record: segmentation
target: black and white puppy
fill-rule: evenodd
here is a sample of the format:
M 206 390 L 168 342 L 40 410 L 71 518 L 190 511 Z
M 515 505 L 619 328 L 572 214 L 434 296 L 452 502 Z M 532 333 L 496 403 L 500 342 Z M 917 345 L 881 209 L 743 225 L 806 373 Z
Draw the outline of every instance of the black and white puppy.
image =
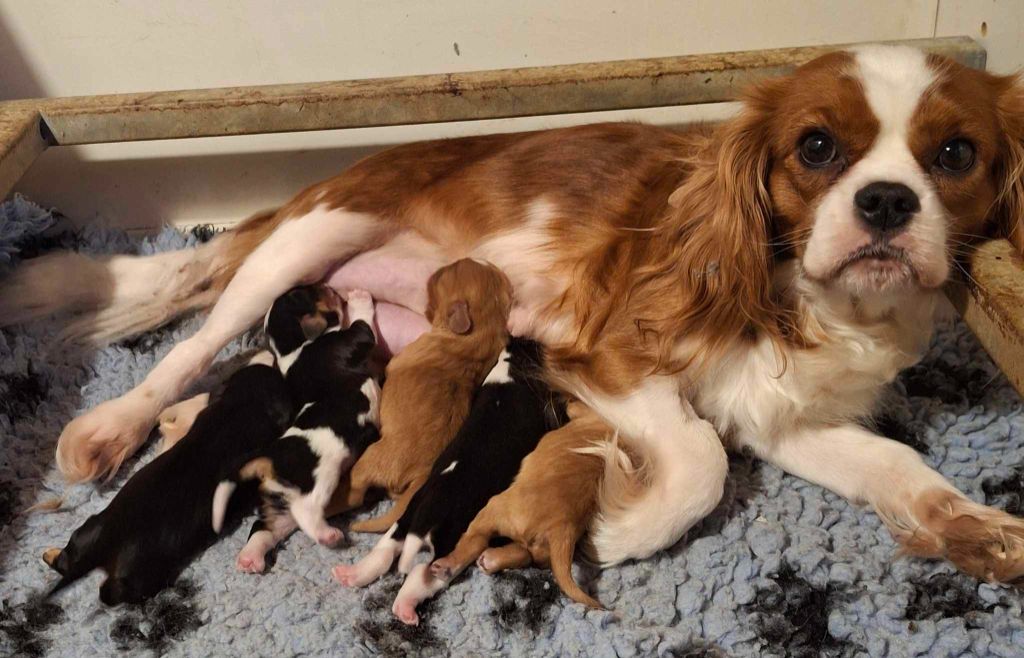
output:
M 400 572 L 409 574 L 394 603 L 393 611 L 406 624 L 418 623 L 417 605 L 440 589 L 442 584 L 432 591 L 426 564 L 413 565 L 418 552 L 425 546 L 432 555 L 444 556 L 452 551 L 461 536 L 490 498 L 509 487 L 517 474 L 522 460 L 535 448 L 544 434 L 565 423 L 564 405 L 542 380 L 543 354 L 538 342 L 513 337 L 474 398 L 469 415 L 452 442 L 437 459 L 428 480 L 414 495 L 407 510 L 364 559 L 352 566 L 335 568 L 334 574 L 337 581 L 349 586 L 361 586 L 373 581 L 389 569 L 396 556 L 400 554 L 398 566 Z
M 252 456 L 230 477 L 221 482 L 213 496 L 212 528 L 220 533 L 225 511 L 235 489 L 243 482 L 258 479 L 262 500 L 260 516 L 236 562 L 240 570 L 257 574 L 265 569 L 265 553 L 297 527 L 320 544 L 332 546 L 342 538 L 342 532 L 326 522 L 325 509 L 341 477 L 368 445 L 379 438 L 379 385 L 372 371 L 371 354 L 375 346 L 373 301 L 368 293 L 358 291 L 348 294 L 349 328 L 340 328 L 340 301 L 329 287 L 304 288 L 290 292 L 292 307 L 272 310 L 267 316 L 266 327 L 279 369 L 285 376 L 294 404 L 299 410 L 291 426 L 277 439 Z M 324 311 L 334 303 L 335 312 Z M 322 318 L 327 319 L 327 326 L 320 326 Z
M 292 399 L 281 373 L 271 365 L 274 357 L 263 351 L 250 365 L 237 371 L 227 382 L 220 396 L 198 415 L 190 430 L 180 441 L 136 472 L 103 511 L 90 517 L 72 535 L 65 549 L 51 548 L 44 553 L 43 560 L 63 576 L 50 593 L 54 593 L 99 567 L 109 576 L 100 587 L 100 600 L 107 605 L 146 600 L 173 583 L 189 560 L 216 540 L 211 524 L 210 496 L 240 457 L 275 441 L 293 417 Z M 229 522 L 237 521 L 257 503 L 256 487 L 247 487 L 224 513 Z

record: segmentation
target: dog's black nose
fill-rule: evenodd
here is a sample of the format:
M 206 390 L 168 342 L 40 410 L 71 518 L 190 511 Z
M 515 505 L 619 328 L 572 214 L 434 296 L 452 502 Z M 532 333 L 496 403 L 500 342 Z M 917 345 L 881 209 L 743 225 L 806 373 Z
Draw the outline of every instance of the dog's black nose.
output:
M 873 182 L 860 189 L 855 195 L 854 200 L 859 215 L 870 227 L 879 231 L 895 230 L 905 225 L 920 208 L 920 202 L 916 193 L 904 184 L 887 182 Z

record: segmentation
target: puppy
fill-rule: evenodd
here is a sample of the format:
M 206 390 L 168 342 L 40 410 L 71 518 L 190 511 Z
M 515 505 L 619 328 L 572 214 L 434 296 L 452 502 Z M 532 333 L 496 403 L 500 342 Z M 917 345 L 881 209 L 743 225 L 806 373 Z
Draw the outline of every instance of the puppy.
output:
M 564 409 L 541 379 L 543 357 L 539 343 L 523 339 L 512 339 L 486 378 L 473 403 L 469 416 L 453 441 L 435 462 L 428 480 L 415 494 L 405 512 L 365 559 L 352 566 L 337 566 L 333 572 L 336 579 L 345 586 L 362 586 L 382 575 L 400 552 L 399 571 L 410 575 L 395 601 L 393 611 L 405 624 L 419 623 L 415 608 L 425 598 L 434 594 L 418 586 L 422 579 L 415 570 L 410 574 L 417 553 L 424 544 L 432 554 L 447 555 L 488 500 L 511 484 L 523 460 L 536 446 L 544 433 L 564 422 Z M 415 568 L 423 572 L 427 565 L 421 564 Z
M 340 312 L 298 313 L 295 309 L 311 303 L 309 288 L 293 292 L 292 307 L 278 314 L 277 304 L 266 319 L 269 342 L 299 412 L 291 426 L 278 439 L 266 445 L 231 476 L 220 483 L 213 496 L 212 528 L 219 534 L 231 495 L 240 483 L 259 478 L 262 501 L 260 517 L 249 539 L 262 531 L 281 538 L 298 527 L 321 545 L 334 546 L 342 537 L 341 531 L 326 522 L 325 509 L 342 475 L 367 446 L 379 438 L 380 389 L 369 364 L 375 343 L 373 302 L 368 293 L 357 291 L 349 294 L 348 309 L 351 326 L 340 329 Z M 263 551 L 254 556 L 243 551 L 238 560 L 240 570 L 263 571 Z M 315 303 L 321 306 L 336 298 L 331 289 L 320 287 Z
M 386 369 L 386 382 L 381 401 L 381 440 L 369 447 L 353 468 L 348 482 L 343 483 L 331 512 L 335 513 L 361 505 L 370 487 L 384 488 L 396 502 L 389 512 L 379 518 L 352 524 L 353 531 L 383 532 L 399 519 L 414 494 L 427 479 L 438 456 L 454 437 L 468 414 L 473 394 L 481 384 L 507 342 L 506 326 L 512 301 L 512 288 L 506 276 L 494 266 L 470 259 L 462 259 L 440 269 L 431 276 L 427 285 L 428 304 L 426 314 L 432 325 L 430 331 L 417 339 L 392 360 Z
M 63 576 L 51 593 L 56 592 L 98 567 L 109 575 L 100 588 L 100 600 L 108 605 L 145 600 L 171 584 L 190 559 L 215 540 L 209 501 L 233 460 L 275 440 L 288 425 L 293 411 L 291 397 L 281 374 L 273 367 L 271 354 L 264 352 L 230 378 L 220 397 L 199 413 L 187 435 L 132 476 L 103 512 L 92 516 L 73 533 L 65 549 L 51 548 L 44 553 L 43 560 Z M 247 486 L 223 514 L 232 523 L 256 503 L 256 488 Z
M 617 464 L 623 465 L 622 469 L 610 469 L 608 485 L 614 485 L 618 474 L 629 471 L 630 459 L 610 438 L 612 429 L 594 413 L 577 401 L 568 406 L 570 423 L 545 435 L 533 452 L 526 457 L 512 486 L 492 498 L 474 520 L 451 553 L 434 561 L 423 575 L 445 586 L 475 560 L 485 573 L 526 566 L 532 563 L 550 566 L 556 581 L 563 592 L 573 600 L 590 607 L 602 607 L 598 601 L 585 593 L 573 579 L 571 569 L 576 544 L 586 531 L 598 508 L 602 478 L 605 472 L 606 454 L 611 451 Z M 490 541 L 497 537 L 509 538 L 512 543 L 489 549 Z

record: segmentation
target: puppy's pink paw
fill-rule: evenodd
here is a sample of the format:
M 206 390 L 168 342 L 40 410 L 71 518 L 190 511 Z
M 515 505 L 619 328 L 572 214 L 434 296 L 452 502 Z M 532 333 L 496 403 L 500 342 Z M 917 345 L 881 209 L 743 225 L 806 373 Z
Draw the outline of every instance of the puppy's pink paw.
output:
M 399 598 L 393 604 L 392 612 L 402 623 L 407 625 L 418 626 L 419 622 L 419 618 L 415 608 L 415 602 L 406 600 Z
M 356 565 L 350 565 L 338 564 L 332 570 L 332 575 L 335 581 L 341 585 L 347 587 L 360 587 L 358 570 Z
M 265 569 L 265 561 L 263 556 L 257 555 L 248 555 L 243 552 L 238 555 L 236 563 L 236 567 L 240 572 L 254 574 L 261 574 Z
M 478 558 L 476 562 L 479 569 L 489 575 L 495 573 L 497 570 L 497 566 L 487 550 L 485 550 Z
M 317 542 L 322 545 L 328 547 L 334 547 L 344 538 L 344 534 L 340 529 L 333 527 L 329 527 L 318 533 Z
M 433 577 L 439 580 L 447 581 L 452 578 L 455 568 L 454 563 L 447 558 L 441 558 L 431 563 L 429 567 L 430 572 Z

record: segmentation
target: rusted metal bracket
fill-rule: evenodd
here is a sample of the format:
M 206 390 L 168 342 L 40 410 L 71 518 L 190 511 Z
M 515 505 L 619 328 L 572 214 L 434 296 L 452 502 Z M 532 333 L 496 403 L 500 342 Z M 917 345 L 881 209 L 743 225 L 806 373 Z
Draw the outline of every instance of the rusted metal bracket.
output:
M 347 81 L 25 100 L 0 103 L 0 198 L 5 197 L 39 154 L 49 146 L 400 125 L 726 102 L 751 83 L 786 72 L 824 53 L 849 47 L 832 45 L 529 68 Z M 972 260 L 973 282 L 949 286 L 949 295 L 976 334 L 1020 392 L 1024 393 L 1024 264 L 1008 242 L 998 240 L 981 246 Z M 986 51 L 967 36 L 894 42 L 947 56 L 976 69 L 986 66 Z

